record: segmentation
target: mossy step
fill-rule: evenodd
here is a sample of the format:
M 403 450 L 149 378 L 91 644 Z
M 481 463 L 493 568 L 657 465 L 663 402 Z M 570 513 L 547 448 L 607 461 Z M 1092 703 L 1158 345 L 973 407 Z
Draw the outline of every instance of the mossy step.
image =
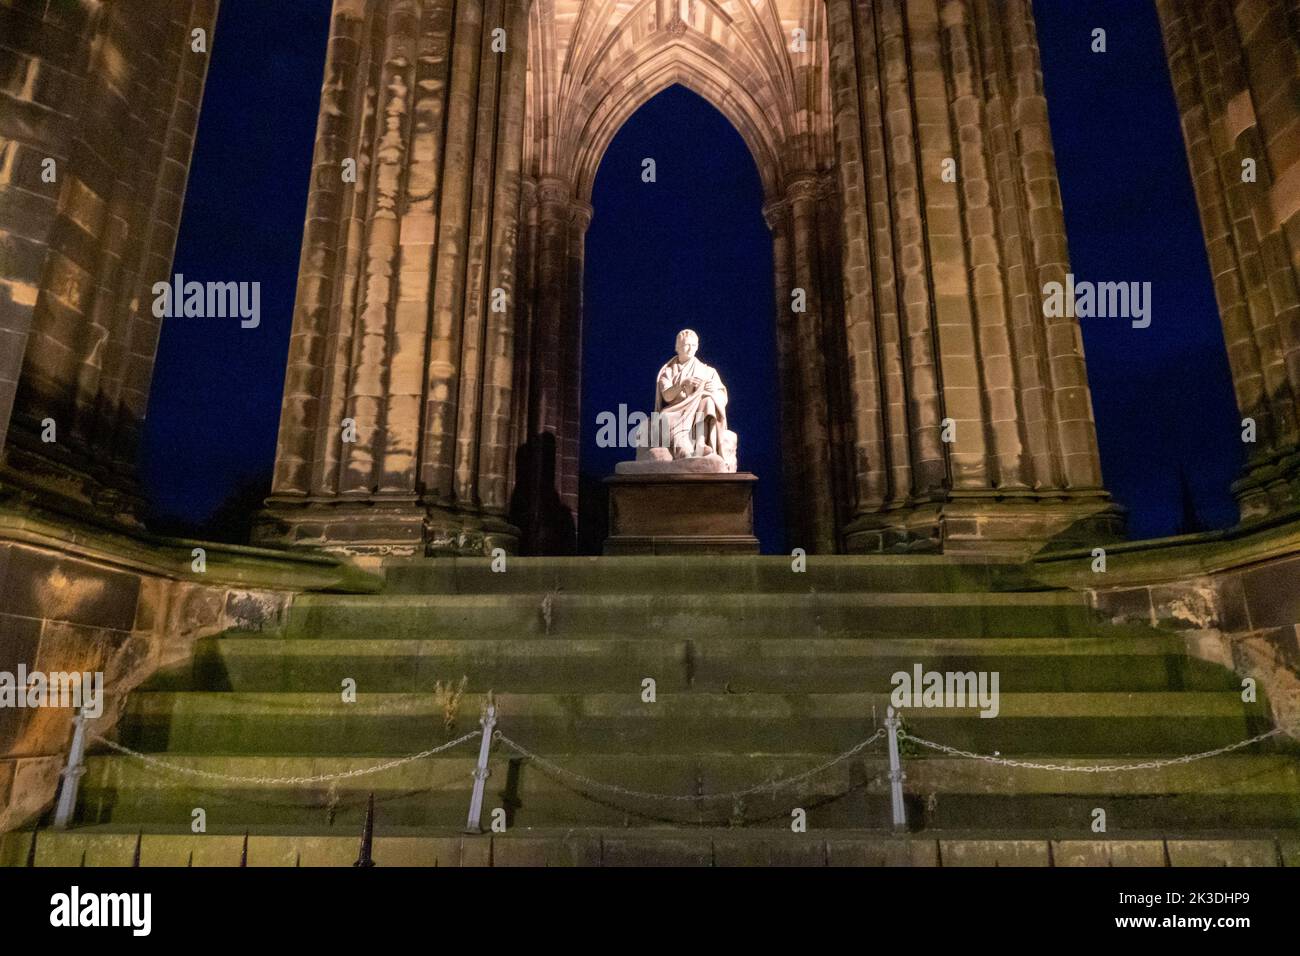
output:
M 899 836 L 873 829 L 802 833 L 726 829 L 656 830 L 517 828 L 514 832 L 468 836 L 451 827 L 438 831 L 386 828 L 379 824 L 373 845 L 373 859 L 381 866 L 971 866 L 1218 866 L 1300 866 L 1300 839 L 1291 833 L 1210 834 L 1187 837 L 1171 831 L 1104 839 L 1047 832 L 990 833 L 956 831 L 937 836 Z M 312 829 L 285 833 L 274 829 L 194 835 L 187 826 L 138 834 L 130 828 L 101 827 L 67 831 L 40 830 L 35 836 L 35 863 L 39 866 L 131 866 L 138 844 L 141 866 L 239 866 L 246 852 L 248 866 L 351 866 L 358 854 L 358 835 Z M 23 866 L 32 847 L 32 833 L 16 831 L 0 835 L 0 865 Z
M 1179 639 L 1088 639 L 1072 640 L 975 639 L 928 642 L 908 638 L 890 642 L 866 642 L 856 639 L 662 639 L 518 639 L 461 641 L 371 639 L 320 641 L 273 639 L 209 639 L 199 642 L 193 658 L 150 679 L 149 690 L 329 691 L 349 677 L 367 692 L 433 692 L 436 684 L 466 680 L 469 687 L 507 692 L 615 692 L 640 687 L 642 678 L 653 677 L 662 691 L 790 692 L 889 691 L 893 675 L 919 664 L 927 671 L 997 671 L 1002 691 L 1232 690 L 1240 680 L 1228 669 L 1184 655 Z
M 694 753 L 704 751 L 837 752 L 868 736 L 889 705 L 887 694 L 768 694 L 662 693 L 653 705 L 632 694 L 499 694 L 497 704 L 504 732 L 538 751 Z M 339 694 L 144 692 L 131 695 L 120 726 L 124 742 L 140 750 L 200 753 L 396 754 L 417 752 L 445 738 L 443 705 L 430 694 L 361 694 L 356 703 L 344 703 Z M 1066 754 L 1190 753 L 1234 743 L 1272 726 L 1263 704 L 1244 705 L 1237 694 L 1220 692 L 1094 693 L 1002 693 L 996 719 L 981 719 L 970 709 L 908 710 L 905 715 L 917 734 L 965 749 Z M 459 728 L 473 726 L 484 702 L 481 695 L 466 693 L 459 705 Z
M 494 570 L 491 559 L 391 559 L 385 562 L 385 594 L 474 594 L 568 591 L 587 593 L 765 593 L 823 591 L 932 591 L 939 592 L 1044 589 L 1023 565 L 959 559 L 948 556 L 813 556 L 805 558 L 805 570 L 796 573 L 791 557 L 676 557 L 670 560 L 655 557 L 601 558 L 507 558 L 504 571 Z
M 1159 769 L 1106 774 L 1002 768 L 978 761 L 937 758 L 906 760 L 909 817 L 914 827 L 970 827 L 994 821 L 1014 826 L 1088 826 L 1094 807 L 1107 809 L 1111 830 L 1177 826 L 1184 829 L 1300 827 L 1300 791 L 1295 758 L 1277 756 L 1229 756 Z M 82 788 L 76 823 L 131 823 L 146 826 L 189 820 L 194 807 L 203 807 L 208 824 L 360 826 L 369 792 L 375 794 L 377 811 L 389 826 L 449 826 L 466 813 L 474 758 L 447 756 L 330 783 L 278 787 L 248 782 L 214 784 L 119 757 L 91 758 Z M 503 807 L 511 826 L 613 826 L 700 825 L 788 826 L 793 808 L 803 809 L 812 828 L 840 828 L 890 820 L 888 762 L 881 756 L 855 757 L 782 789 L 749 795 L 743 799 L 655 800 L 607 792 L 546 771 L 499 748 L 491 760 L 486 812 Z M 826 763 L 822 755 L 599 756 L 563 753 L 550 759 L 562 768 L 591 779 L 645 792 L 670 795 L 722 794 L 805 773 Z M 310 776 L 358 770 L 374 764 L 360 759 L 173 757 L 171 763 L 206 772 L 248 777 Z M 1056 760 L 1064 765 L 1085 765 L 1084 761 Z
M 392 638 L 498 638 L 529 635 L 574 636 L 844 636 L 881 631 L 922 633 L 930 637 L 1094 636 L 1103 625 L 1079 594 L 1064 592 L 977 594 L 656 595 L 523 595 L 371 596 L 305 595 L 296 599 L 287 616 L 283 636 L 295 638 L 354 638 L 362 635 Z

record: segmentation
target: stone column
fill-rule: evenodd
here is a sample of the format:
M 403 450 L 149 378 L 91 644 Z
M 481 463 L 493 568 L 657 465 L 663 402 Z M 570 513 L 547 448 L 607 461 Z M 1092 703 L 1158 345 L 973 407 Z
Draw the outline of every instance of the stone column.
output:
M 827 405 L 826 342 L 822 333 L 823 305 L 819 257 L 820 247 L 818 224 L 817 178 L 809 174 L 794 178 L 787 189 L 787 202 L 790 218 L 790 287 L 786 292 L 787 309 L 786 320 L 790 323 L 801 440 L 797 445 L 786 445 L 786 453 L 801 456 L 803 485 L 796 489 L 786 488 L 786 494 L 797 494 L 804 503 L 805 521 L 801 530 L 804 540 L 790 542 L 812 553 L 834 553 L 836 537 L 832 497 L 834 492 L 831 468 L 831 438 Z M 798 289 L 805 294 L 805 312 L 789 312 L 792 291 Z
M 0 112 L 0 447 L 2 480 L 38 491 L 42 497 L 134 523 L 134 463 L 162 320 L 153 314 L 154 282 L 168 281 L 217 10 L 217 0 L 177 0 L 161 12 L 128 4 L 78 3 L 6 5 L 0 16 L 0 73 L 6 77 L 7 105 Z M 203 30 L 203 51 L 194 50 L 194 30 Z M 51 422 L 55 441 L 45 441 Z
M 507 4 L 508 32 L 521 47 L 503 66 L 502 91 L 498 107 L 502 114 L 496 148 L 491 249 L 487 288 L 489 298 L 483 357 L 483 384 L 479 439 L 480 451 L 474 472 L 478 477 L 477 497 L 483 510 L 501 526 L 508 511 L 515 451 L 515 418 L 521 407 L 515 396 L 517 342 L 529 300 L 526 266 L 521 266 L 520 248 L 526 243 L 527 219 L 520 216 L 531 206 L 533 187 L 530 179 L 525 202 L 522 177 L 527 56 L 525 42 L 528 18 L 528 4 Z
M 532 347 L 528 358 L 526 432 L 517 448 L 516 485 L 519 490 L 513 518 L 521 525 L 525 550 L 535 554 L 566 550 L 565 542 L 577 533 L 574 513 L 566 520 L 558 495 L 563 423 L 563 344 L 568 266 L 570 205 L 573 191 L 570 182 L 556 177 L 543 177 L 537 182 L 532 254 Z
M 1245 471 L 1233 488 L 1245 522 L 1300 506 L 1300 14 L 1291 0 L 1156 0 L 1210 262 L 1245 439 L 1249 439 Z
M 822 302 L 820 333 L 826 356 L 824 360 L 830 479 L 831 535 L 838 551 L 838 531 L 853 518 L 856 478 L 854 460 L 855 431 L 852 395 L 852 370 L 849 360 L 841 264 L 843 256 L 842 242 L 843 208 L 839 200 L 838 177 L 834 172 L 823 172 L 817 179 L 817 207 L 818 255 Z
M 778 441 L 782 449 L 802 447 L 802 429 L 800 417 L 797 413 L 799 394 L 790 291 L 793 286 L 790 268 L 790 214 L 788 201 L 782 198 L 765 203 L 762 213 L 773 238 L 774 306 L 776 329 L 779 396 Z M 798 491 L 806 487 L 804 457 L 798 454 L 781 454 L 784 515 L 787 534 L 792 547 L 799 547 L 811 537 L 806 526 L 804 503 Z
M 573 189 L 571 183 L 556 177 L 544 177 L 539 182 L 537 196 L 536 310 L 531 402 L 529 411 L 530 435 L 558 435 L 562 427 L 562 351 L 568 269 L 570 209 Z
M 358 115 L 374 118 L 375 94 L 365 81 L 369 58 L 365 19 L 352 11 L 336 9 L 332 18 L 314 153 L 279 429 L 272 492 L 278 498 L 334 495 L 342 449 L 341 431 L 349 379 L 360 259 L 365 235 L 373 121 L 356 126 Z M 351 159 L 356 165 L 355 183 L 349 187 L 343 177 L 344 161 Z
M 584 201 L 574 198 L 569 208 L 566 291 L 565 298 L 565 327 L 562 340 L 564 362 L 562 412 L 558 462 L 558 488 L 561 499 L 576 518 L 578 512 L 581 397 L 583 282 L 585 259 L 585 238 L 592 219 L 593 207 Z
M 571 553 L 575 546 L 578 499 L 582 339 L 582 291 L 585 237 L 593 213 L 590 204 L 575 198 L 572 183 L 560 177 L 545 176 L 536 182 L 535 225 L 530 231 L 530 264 L 532 287 L 531 352 L 525 380 L 527 388 L 526 432 L 517 446 L 515 520 L 522 523 L 526 550 L 536 554 Z
M 854 448 L 855 504 L 863 513 L 878 512 L 907 499 L 912 484 L 907 398 L 899 331 L 899 308 L 893 246 L 887 158 L 883 133 L 880 74 L 874 26 L 869 9 L 848 0 L 829 0 L 827 10 L 838 184 L 842 211 L 842 279 L 847 357 L 850 364 L 852 410 L 857 434 Z
M 855 510 L 842 534 L 848 550 L 944 548 L 1023 554 L 1051 544 L 1080 544 L 1109 539 L 1118 531 L 1118 514 L 1101 490 L 1095 434 L 1076 320 L 1043 318 L 1041 288 L 1067 271 L 1063 227 L 1030 9 L 1026 3 L 985 0 L 828 0 L 827 13 L 841 228 L 845 346 L 851 363 L 851 406 L 855 422 Z
M 538 184 L 534 177 L 525 174 L 521 180 L 519 216 L 519 242 L 517 256 L 516 314 L 517 318 L 514 353 L 510 450 L 508 461 L 508 488 L 520 489 L 519 454 L 529 437 L 529 417 L 534 341 L 536 258 L 538 227 Z M 517 525 L 523 525 L 518 512 L 512 507 L 512 515 Z
M 1016 91 L 1012 105 L 1020 163 L 1021 201 L 1036 268 L 1036 321 L 1042 322 L 1042 291 L 1049 282 L 1064 283 L 1069 267 L 1065 229 L 1032 9 L 1029 0 L 1009 0 L 1004 5 L 985 0 L 989 12 L 1001 10 L 1002 48 L 1009 56 L 1011 88 Z M 1046 363 L 1062 487 L 1083 497 L 1102 494 L 1102 478 L 1080 329 L 1076 318 L 1062 316 L 1045 319 Z
M 403 228 L 402 172 L 410 162 L 408 148 L 414 79 L 416 20 L 413 0 L 396 0 L 382 10 L 383 46 L 377 52 L 381 60 L 375 79 L 377 92 L 370 191 L 359 293 L 359 306 L 353 325 L 350 387 L 344 415 L 354 424 L 355 439 L 344 443 L 338 494 L 359 499 L 396 494 L 406 503 L 413 504 L 414 425 L 418 415 L 418 388 L 413 403 L 401 403 L 411 389 L 411 364 L 415 361 L 418 376 L 419 361 L 414 355 L 423 337 L 422 323 L 414 322 L 410 307 L 397 312 L 399 247 Z M 390 467 L 386 461 L 390 450 L 397 461 Z
M 518 532 L 506 522 L 517 303 L 515 275 L 519 228 L 528 8 L 505 0 L 337 0 L 322 100 L 273 496 L 256 533 L 262 542 L 372 553 L 484 553 L 497 545 L 514 548 Z M 340 176 L 345 159 L 356 163 L 355 185 Z
M 431 306 L 432 320 L 425 360 L 424 413 L 420 459 L 421 491 L 426 501 L 436 507 L 451 507 L 454 503 L 455 449 L 463 325 L 465 317 L 466 274 L 474 174 L 474 152 L 479 119 L 478 108 L 484 27 L 482 4 L 458 1 L 453 31 L 452 64 L 447 96 L 446 143 L 444 147 L 439 228 Z

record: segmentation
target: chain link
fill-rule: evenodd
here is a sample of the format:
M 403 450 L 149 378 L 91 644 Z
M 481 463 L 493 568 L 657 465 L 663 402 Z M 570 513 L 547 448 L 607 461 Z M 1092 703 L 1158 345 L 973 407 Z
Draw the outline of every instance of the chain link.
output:
M 1069 765 L 1038 763 L 970 752 L 924 739 L 905 731 L 899 731 L 899 739 L 908 739 L 924 747 L 953 756 L 969 758 L 1009 767 L 1087 773 L 1100 773 L 1158 769 L 1169 765 L 1185 764 L 1237 750 L 1262 741 L 1284 732 L 1282 728 L 1276 728 L 1251 738 L 1209 751 L 1170 758 L 1130 764 L 1090 765 Z
M 229 775 L 188 767 L 160 759 L 131 749 L 99 735 L 92 735 L 94 739 L 119 753 L 139 760 L 147 765 L 176 773 L 230 783 L 245 783 L 267 785 L 293 785 L 317 783 L 359 777 L 387 770 L 442 753 L 482 734 L 482 730 L 474 730 L 456 739 L 430 749 L 375 765 L 332 774 L 279 778 Z
M 775 792 L 817 775 L 840 763 L 857 755 L 884 735 L 884 729 L 878 729 L 875 733 L 846 751 L 818 766 L 794 776 L 735 791 L 684 796 L 640 791 L 600 781 L 560 766 L 529 750 L 499 731 L 494 732 L 493 737 L 510 747 L 520 755 L 534 762 L 540 767 L 556 775 L 568 778 L 585 787 L 636 799 L 674 803 L 686 803 L 707 800 L 735 799 L 767 791 Z
M 687 803 L 710 800 L 733 800 L 766 792 L 775 792 L 816 776 L 861 753 L 886 734 L 885 729 L 878 729 L 869 737 L 829 760 L 800 774 L 739 790 L 695 795 L 678 795 L 642 791 L 603 782 L 563 767 L 537 754 L 498 730 L 492 736 L 544 770 L 588 788 L 635 799 L 673 803 Z M 473 730 L 456 739 L 423 751 L 370 766 L 337 773 L 288 777 L 238 776 L 188 767 L 140 752 L 96 734 L 91 735 L 93 739 L 116 752 L 163 771 L 230 783 L 269 785 L 302 785 L 354 778 L 377 773 L 445 752 L 481 735 L 483 730 Z M 1042 763 L 971 752 L 932 741 L 903 730 L 898 733 L 899 740 L 910 740 L 925 748 L 951 756 L 972 759 L 1005 767 L 1080 773 L 1101 773 L 1152 770 L 1174 765 L 1186 764 L 1239 750 L 1286 732 L 1284 728 L 1277 727 L 1253 737 L 1212 750 L 1170 758 L 1123 764 L 1077 765 Z

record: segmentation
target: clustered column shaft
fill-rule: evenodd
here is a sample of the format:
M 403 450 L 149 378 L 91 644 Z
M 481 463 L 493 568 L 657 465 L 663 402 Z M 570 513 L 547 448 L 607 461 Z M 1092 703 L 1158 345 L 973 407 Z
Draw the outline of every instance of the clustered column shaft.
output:
M 134 493 L 134 467 L 163 317 L 154 314 L 154 283 L 171 281 L 171 266 L 216 14 L 217 0 L 181 0 L 146 18 L 124 4 L 59 3 L 6 6 L 2 27 L 5 39 L 0 59 L 7 82 L 5 108 L 0 111 L 0 439 L 10 480 L 35 483 L 54 495 L 81 498 L 110 513 L 119 502 L 127 518 Z M 46 421 L 53 422 L 55 441 L 42 441 Z
M 519 233 L 528 7 L 505 0 L 390 0 L 335 4 L 317 142 L 270 516 L 260 533 L 264 539 L 328 544 L 331 538 L 355 539 L 359 548 L 479 551 L 495 540 L 511 544 L 515 532 L 507 523 L 516 337 L 522 303 L 515 272 Z M 348 503 L 381 506 L 365 514 L 347 510 Z M 316 508 L 317 519 L 294 517 L 298 507 Z
M 1300 12 L 1291 0 L 1158 0 L 1157 4 L 1211 266 L 1237 401 L 1243 420 L 1243 437 L 1254 427 L 1245 473 L 1234 487 L 1245 519 L 1259 517 L 1300 505 L 1300 113 Z

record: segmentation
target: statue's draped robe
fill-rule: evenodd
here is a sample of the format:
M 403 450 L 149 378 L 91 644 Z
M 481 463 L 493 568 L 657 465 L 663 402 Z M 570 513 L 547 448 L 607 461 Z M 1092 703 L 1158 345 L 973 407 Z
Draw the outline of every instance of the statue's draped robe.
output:
M 667 362 L 658 372 L 655 405 L 657 432 L 652 436 L 651 445 L 668 448 L 674 459 L 698 456 L 697 445 L 708 444 L 714 453 L 720 453 L 722 434 L 726 429 L 727 391 L 715 369 L 694 357 L 682 364 L 675 358 Z M 674 402 L 665 406 L 663 397 L 665 392 L 692 378 L 698 379 L 703 383 L 694 393 L 681 396 Z

